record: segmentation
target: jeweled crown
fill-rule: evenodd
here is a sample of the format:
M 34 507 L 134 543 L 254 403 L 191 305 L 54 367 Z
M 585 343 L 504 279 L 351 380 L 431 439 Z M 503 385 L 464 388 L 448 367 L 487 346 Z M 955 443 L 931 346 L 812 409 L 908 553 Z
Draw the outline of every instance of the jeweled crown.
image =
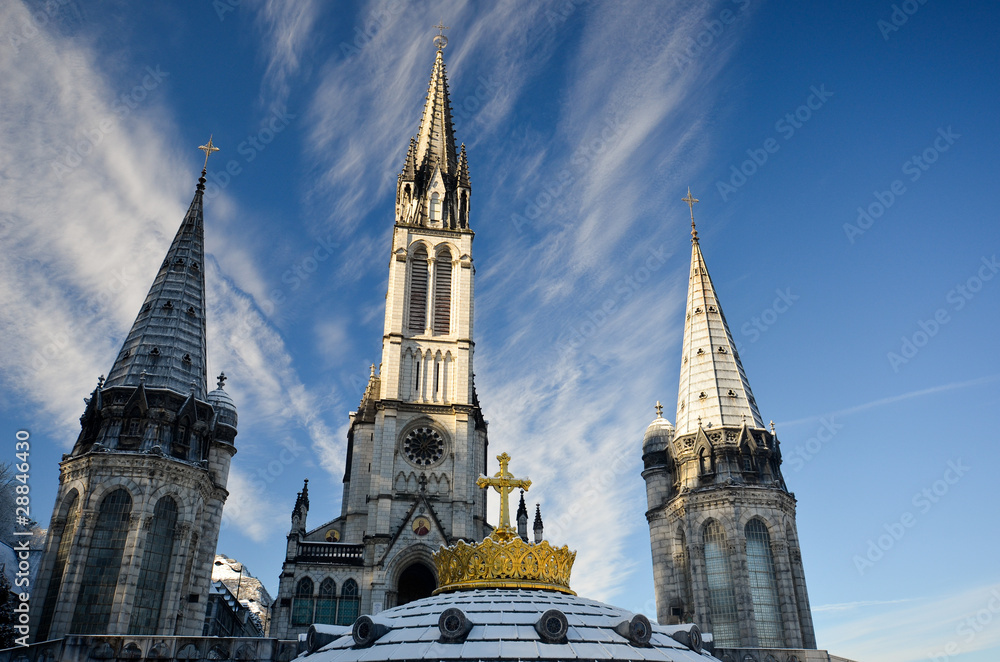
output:
M 494 487 L 501 495 L 500 525 L 480 543 L 469 544 L 463 541 L 448 547 L 443 546 L 433 555 L 437 570 L 439 588 L 433 593 L 483 588 L 510 588 L 551 590 L 576 595 L 569 587 L 570 576 L 576 553 L 565 546 L 555 547 L 545 540 L 532 544 L 522 540 L 509 523 L 508 495 L 514 488 L 529 489 L 531 482 L 527 479 L 517 479 L 508 472 L 509 456 L 505 452 L 496 458 L 500 461 L 500 470 L 492 479 L 481 475 L 476 484 L 481 488 Z

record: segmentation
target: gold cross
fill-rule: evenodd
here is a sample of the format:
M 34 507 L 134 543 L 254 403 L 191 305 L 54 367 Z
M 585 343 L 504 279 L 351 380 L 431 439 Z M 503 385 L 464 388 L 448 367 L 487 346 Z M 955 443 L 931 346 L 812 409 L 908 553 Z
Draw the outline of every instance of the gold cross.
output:
M 496 457 L 500 464 L 500 471 L 492 478 L 488 478 L 484 475 L 479 477 L 476 484 L 480 488 L 492 487 L 500 493 L 501 503 L 500 521 L 497 532 L 509 532 L 513 531 L 510 524 L 508 494 L 517 487 L 528 491 L 532 482 L 528 479 L 516 479 L 508 470 L 508 464 L 511 458 L 505 452 Z
M 440 20 L 438 25 L 434 26 L 433 27 L 439 31 L 439 35 L 443 35 L 443 30 L 446 30 L 451 28 L 443 25 L 443 19 Z
M 662 417 L 662 414 L 663 408 L 660 402 L 658 401 L 657 400 L 655 408 L 658 417 Z
M 693 215 L 693 205 L 696 203 L 701 202 L 692 196 L 690 189 L 688 186 L 687 198 L 682 198 L 682 201 L 687 202 L 689 206 L 691 217 L 692 235 L 693 241 L 697 242 L 698 238 Z
M 209 156 L 214 152 L 220 151 L 220 148 L 215 147 L 212 141 L 212 135 L 210 135 L 209 141 L 204 145 L 197 147 L 201 150 L 205 152 L 205 162 L 203 170 L 207 170 L 207 164 Z

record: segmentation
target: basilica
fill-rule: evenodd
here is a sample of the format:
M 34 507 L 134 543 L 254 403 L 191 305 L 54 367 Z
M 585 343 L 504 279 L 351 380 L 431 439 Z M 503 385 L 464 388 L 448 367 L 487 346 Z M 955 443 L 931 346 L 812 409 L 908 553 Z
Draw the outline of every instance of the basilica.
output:
M 792 662 L 841 660 L 817 649 L 795 523 L 795 499 L 782 478 L 780 445 L 773 426 L 765 427 L 707 268 L 694 221 L 695 198 L 688 192 L 692 249 L 675 425 L 658 413 L 634 451 L 643 458 L 658 621 L 575 595 L 568 584 L 574 553 L 546 542 L 540 513 L 536 509 L 530 541 L 523 492 L 513 527 L 507 503 L 513 489 L 529 490 L 531 481 L 513 477 L 506 453 L 492 453 L 474 379 L 474 281 L 472 187 L 465 145 L 457 146 L 444 55 L 447 39 L 438 34 L 426 100 L 397 179 L 380 363 L 372 366 L 359 406 L 350 416 L 340 512 L 310 512 L 308 479 L 294 502 L 266 639 L 201 637 L 230 464 L 236 451 L 237 411 L 220 375 L 215 390 L 207 390 L 203 191 L 211 140 L 193 199 L 106 381 L 102 377 L 88 399 L 76 445 L 60 464 L 59 485 L 32 614 L 33 659 L 204 659 L 287 660 L 304 651 L 324 660 L 484 659 L 697 660 Z M 502 493 L 498 525 L 487 522 L 486 488 Z M 501 469 L 490 478 L 494 455 Z

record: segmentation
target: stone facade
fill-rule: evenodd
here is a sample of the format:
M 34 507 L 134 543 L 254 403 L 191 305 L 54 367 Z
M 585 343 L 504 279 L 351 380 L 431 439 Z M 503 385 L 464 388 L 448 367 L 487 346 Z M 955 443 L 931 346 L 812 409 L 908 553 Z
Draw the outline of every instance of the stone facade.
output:
M 684 335 L 676 430 L 660 413 L 644 434 L 643 454 L 658 620 L 662 623 L 694 622 L 714 636 L 717 649 L 754 648 L 814 649 L 816 645 L 795 522 L 795 497 L 787 490 L 782 475 L 780 446 L 773 427 L 765 429 L 708 272 L 695 231 Z
M 39 642 L 73 634 L 200 635 L 203 627 L 211 574 L 236 433 L 237 413 L 232 401 L 222 388 L 206 393 L 204 243 L 202 201 L 205 180 L 203 172 L 193 200 L 106 382 L 102 378 L 88 400 L 81 422 L 82 430 L 71 453 L 63 456 L 56 501 L 32 603 L 33 638 Z
M 438 49 L 418 134 L 412 139 L 397 186 L 395 222 L 390 253 L 382 354 L 378 372 L 373 368 L 358 411 L 351 415 L 341 513 L 317 527 L 307 528 L 308 490 L 304 488 L 296 503 L 272 621 L 272 636 L 289 639 L 305 631 L 311 621 L 350 624 L 358 613 L 373 613 L 428 594 L 437 585 L 431 551 L 459 540 L 481 540 L 489 531 L 485 518 L 486 496 L 474 483 L 486 468 L 487 432 L 473 383 L 473 318 L 474 274 L 469 209 L 471 190 L 465 149 L 456 150 L 444 60 Z

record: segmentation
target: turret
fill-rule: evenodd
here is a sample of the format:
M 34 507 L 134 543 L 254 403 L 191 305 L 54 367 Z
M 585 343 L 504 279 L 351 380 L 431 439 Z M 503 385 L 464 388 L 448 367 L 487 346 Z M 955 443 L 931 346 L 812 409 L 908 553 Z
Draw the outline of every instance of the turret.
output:
M 536 511 L 533 524 L 534 542 L 536 544 L 543 542 L 543 524 L 540 512 L 540 504 L 536 504 Z
M 524 491 L 523 488 L 520 492 L 520 500 L 517 512 L 516 521 L 517 519 L 517 531 L 520 538 L 526 542 L 528 541 L 527 525 L 528 521 L 528 515 L 524 498 Z

